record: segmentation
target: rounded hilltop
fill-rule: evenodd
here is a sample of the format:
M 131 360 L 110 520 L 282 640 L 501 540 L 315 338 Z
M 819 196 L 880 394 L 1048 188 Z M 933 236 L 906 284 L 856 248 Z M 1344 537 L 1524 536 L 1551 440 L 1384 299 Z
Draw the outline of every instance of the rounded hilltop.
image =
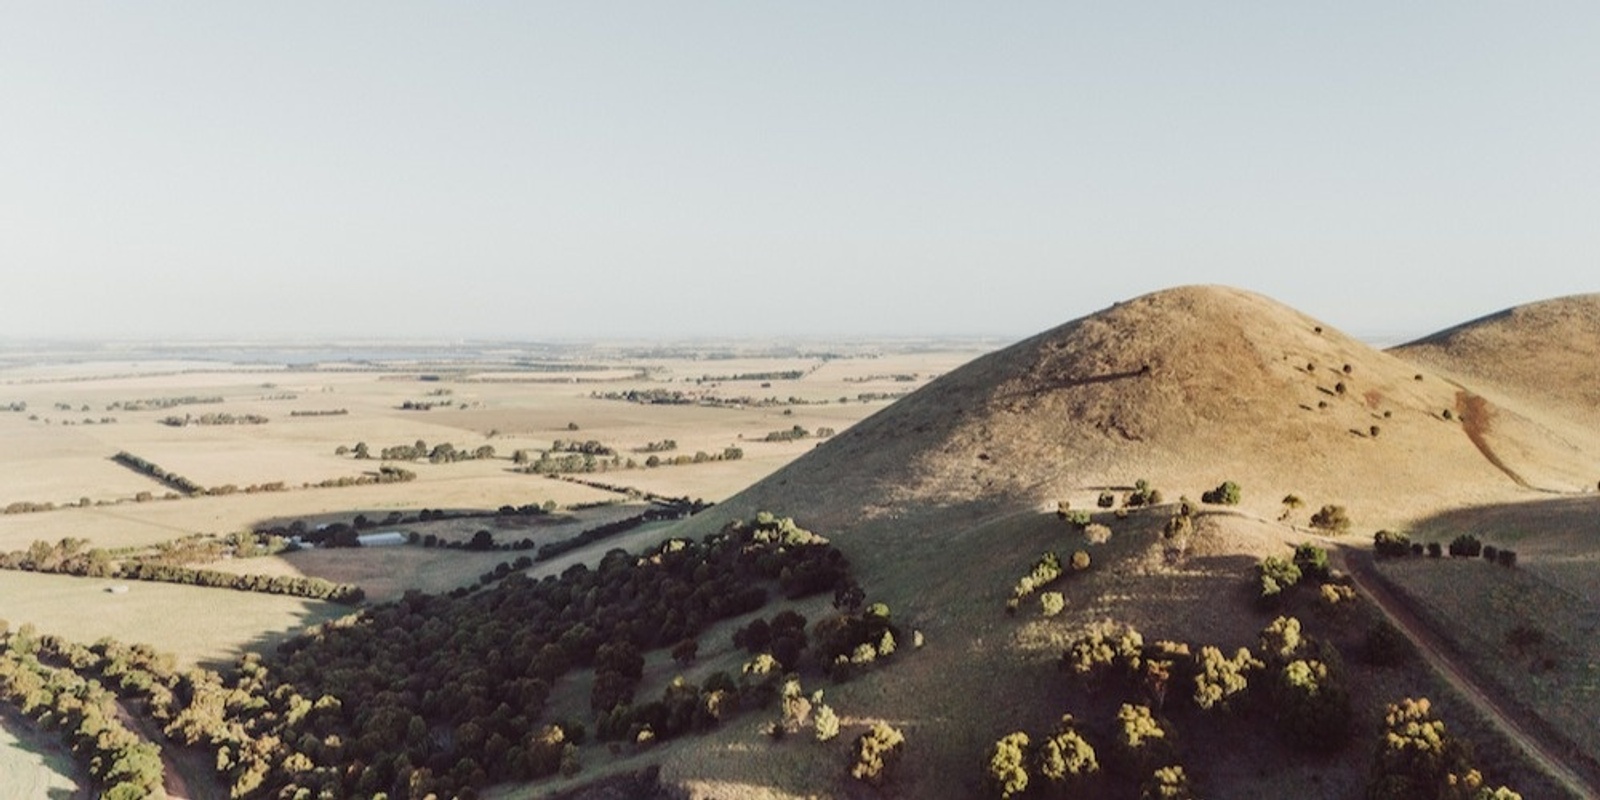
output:
M 834 530 L 887 515 L 906 520 L 924 514 L 947 518 L 1066 496 L 1094 487 L 1125 486 L 1142 477 L 1192 497 L 1228 478 L 1253 487 L 1245 502 L 1263 515 L 1274 514 L 1283 495 L 1294 492 L 1309 502 L 1347 504 L 1376 520 L 1395 519 L 1451 503 L 1502 497 L 1518 485 L 1479 451 L 1458 420 L 1458 388 L 1429 370 L 1372 347 L 1268 297 L 1226 286 L 1186 286 L 1147 294 L 1071 321 L 965 365 L 853 427 L 725 504 L 729 514 L 770 507 Z

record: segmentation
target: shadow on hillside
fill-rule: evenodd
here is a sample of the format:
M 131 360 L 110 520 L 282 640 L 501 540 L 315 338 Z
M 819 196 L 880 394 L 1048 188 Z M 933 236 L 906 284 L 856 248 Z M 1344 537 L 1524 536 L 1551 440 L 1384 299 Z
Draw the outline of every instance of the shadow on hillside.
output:
M 300 607 L 294 612 L 293 620 L 285 630 L 261 632 L 239 645 L 240 654 L 255 652 L 266 656 L 275 652 L 278 645 L 301 634 L 311 627 L 326 622 L 357 612 L 360 607 L 315 600 L 299 600 Z M 237 664 L 237 658 L 225 660 L 214 658 L 198 660 L 199 666 L 227 675 L 232 675 Z M 232 591 L 218 588 L 213 591 Z
M 1005 400 L 1047 394 L 1055 391 L 1149 376 L 1153 369 L 1148 365 L 1144 365 L 1141 369 L 1086 377 L 1071 377 L 1054 381 L 1044 382 L 1031 389 L 997 395 L 997 399 Z
M 1534 551 L 1545 545 L 1564 549 L 1578 543 L 1587 543 L 1591 548 L 1600 549 L 1600 494 L 1591 494 L 1453 509 L 1422 519 L 1413 526 L 1413 538 L 1425 541 L 1450 539 L 1464 533 L 1471 533 L 1494 543 L 1514 544 Z
M 40 763 L 37 768 L 55 773 L 83 787 L 89 786 L 90 782 L 85 772 L 51 733 L 23 715 L 7 702 L 0 705 L 0 728 L 10 737 L 0 747 L 13 748 L 36 757 Z M 52 800 L 82 800 L 94 796 L 86 789 L 76 791 L 58 786 L 46 789 L 46 796 Z M 25 775 L 16 778 L 25 784 L 30 783 Z

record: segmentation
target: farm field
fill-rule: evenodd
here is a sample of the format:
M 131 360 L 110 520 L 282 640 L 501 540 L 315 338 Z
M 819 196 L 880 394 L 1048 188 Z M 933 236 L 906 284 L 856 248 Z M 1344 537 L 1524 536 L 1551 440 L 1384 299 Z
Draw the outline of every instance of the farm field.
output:
M 120 581 L 0 570 L 0 605 L 13 629 L 30 623 L 42 631 L 87 644 L 108 636 L 130 643 L 147 643 L 161 652 L 173 653 L 181 663 L 227 668 L 243 650 L 266 648 L 306 627 L 351 613 L 350 607 L 277 595 L 150 582 Z M 129 591 L 119 594 L 108 590 L 115 585 L 128 585 Z
M 984 342 L 800 346 L 716 342 L 697 346 L 565 346 L 530 354 L 511 348 L 253 348 L 195 346 L 178 353 L 112 346 L 0 350 L 0 409 L 0 442 L 0 534 L 0 553 L 24 550 L 36 541 L 85 540 L 89 547 L 138 552 L 193 535 L 222 535 L 298 521 L 311 526 L 434 509 L 476 512 L 533 504 L 587 509 L 528 520 L 474 517 L 404 526 L 403 530 L 459 543 L 488 528 L 502 544 L 529 537 L 538 546 L 647 508 L 616 489 L 718 501 L 761 479 L 839 431 L 987 349 Z M 106 593 L 107 581 L 0 571 L 0 604 L 7 620 L 86 642 L 109 634 L 175 653 L 185 662 L 230 663 L 240 652 L 349 611 L 344 607 L 280 596 L 137 582 L 123 596 Z M 308 551 L 196 565 L 229 573 L 318 577 L 361 586 L 375 602 L 395 598 L 409 589 L 437 592 L 463 586 L 519 554 L 406 547 Z M 557 440 L 601 443 L 621 468 L 572 476 L 577 482 L 521 473 L 514 454 L 547 452 Z M 469 452 L 492 447 L 490 457 L 450 462 L 381 458 L 382 449 L 421 442 Z M 194 497 L 110 459 L 124 450 L 212 492 Z M 416 475 L 411 481 L 308 488 L 308 484 L 371 476 L 381 464 L 401 466 Z M 597 558 L 614 544 L 604 541 L 539 565 L 541 573 Z M 721 453 L 739 447 L 743 458 L 646 467 L 646 459 Z M 647 403 L 607 398 L 632 392 L 674 396 L 672 403 Z M 661 537 L 658 523 L 623 537 L 634 544 Z M 806 438 L 765 441 L 769 432 L 810 431 Z M 250 486 L 282 483 L 283 491 L 246 491 Z M 365 442 L 374 458 L 354 458 L 356 444 Z M 226 416 L 236 424 L 202 424 Z

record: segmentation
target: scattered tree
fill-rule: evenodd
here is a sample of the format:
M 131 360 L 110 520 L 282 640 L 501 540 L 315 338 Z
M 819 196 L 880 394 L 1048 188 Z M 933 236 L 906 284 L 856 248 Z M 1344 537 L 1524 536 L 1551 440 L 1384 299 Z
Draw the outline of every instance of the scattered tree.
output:
M 1030 743 L 1028 735 L 1019 731 L 1004 736 L 992 746 L 988 755 L 987 778 L 992 789 L 1002 798 L 1011 798 L 1026 791 L 1029 784 L 1029 777 L 1026 767 L 1026 753 Z
M 1348 530 L 1351 524 L 1344 506 L 1331 505 L 1325 505 L 1311 517 L 1311 523 L 1312 527 L 1337 533 L 1342 533 Z
M 850 772 L 852 777 L 875 786 L 880 786 L 887 782 L 903 751 L 905 740 L 902 732 L 885 723 L 878 722 L 857 738 L 853 749 L 854 757 Z
M 1225 481 L 1217 487 L 1202 494 L 1202 501 L 1209 504 L 1236 505 L 1241 501 L 1241 491 L 1239 485 L 1232 481 Z

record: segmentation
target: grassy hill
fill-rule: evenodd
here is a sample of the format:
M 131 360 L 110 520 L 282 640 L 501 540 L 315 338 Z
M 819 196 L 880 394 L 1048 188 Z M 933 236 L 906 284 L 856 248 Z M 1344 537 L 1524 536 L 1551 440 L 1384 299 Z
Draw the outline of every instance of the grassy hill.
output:
M 1191 494 L 1230 478 L 1246 487 L 1244 508 L 1276 518 L 1283 495 L 1296 493 L 1310 505 L 1344 503 L 1358 523 L 1389 524 L 1461 502 L 1496 502 L 1517 496 L 1521 487 L 1475 445 L 1458 412 L 1460 388 L 1435 371 L 1373 348 L 1263 296 L 1223 287 L 1185 287 L 1146 295 L 1063 325 L 972 362 L 890 406 L 724 504 L 730 518 L 760 507 L 786 509 L 806 524 L 837 530 L 875 519 L 961 518 L 1144 479 Z M 1522 439 L 1527 462 L 1549 457 L 1559 434 L 1531 422 Z
M 982 792 L 977 763 L 986 745 L 1010 730 L 1047 728 L 1068 702 L 1053 663 L 1065 642 L 1096 620 L 1112 618 L 1137 625 L 1147 636 L 1237 647 L 1248 643 L 1268 620 L 1249 601 L 1247 579 L 1254 561 L 1306 538 L 1309 512 L 1326 502 L 1349 507 L 1357 545 L 1379 527 L 1404 527 L 1455 508 L 1513 504 L 1579 487 L 1578 475 L 1600 475 L 1600 448 L 1572 447 L 1570 421 L 1586 400 L 1581 394 L 1506 395 L 1456 363 L 1437 368 L 1412 347 L 1385 353 L 1267 298 L 1227 287 L 1184 287 L 1135 298 L 973 361 L 874 415 L 688 525 L 693 534 L 762 508 L 785 514 L 831 537 L 856 565 L 873 598 L 889 602 L 900 621 L 925 631 L 929 645 L 893 669 L 829 689 L 830 703 L 855 712 L 858 723 L 881 718 L 904 726 L 912 742 L 896 793 L 908 797 L 971 797 Z M 780 796 L 850 794 L 829 757 L 801 747 L 763 748 L 761 778 L 727 755 L 748 745 L 751 732 L 733 728 L 667 754 L 665 774 L 707 797 L 745 796 L 758 785 Z M 1370 756 L 1365 744 L 1336 764 L 1256 747 L 1199 748 L 1213 793 L 1228 797 L 1357 796 Z M 1055 618 L 1008 619 L 1000 612 L 1012 584 L 1044 549 L 1091 551 L 1096 568 L 1066 586 L 1067 612 Z M 1093 548 L 1050 513 L 1059 499 L 1089 509 L 1103 489 L 1121 495 L 1140 477 L 1163 491 L 1167 505 L 1118 519 L 1100 515 L 1116 531 L 1110 543 Z M 1245 501 L 1231 512 L 1202 514 L 1192 534 L 1175 543 L 1159 533 L 1179 494 L 1194 498 L 1225 479 L 1242 484 Z M 1444 694 L 1424 670 L 1364 674 L 1362 730 L 1374 730 L 1382 705 L 1408 693 Z M 1579 381 L 1593 365 L 1576 356 L 1558 358 L 1564 380 Z M 1288 510 L 1281 501 L 1292 492 L 1307 506 Z
M 1595 488 L 1599 479 L 1592 454 L 1600 450 L 1600 293 L 1553 299 L 1508 309 L 1440 332 L 1394 349 L 1393 354 L 1428 366 L 1461 386 L 1460 412 L 1466 414 L 1474 441 L 1530 487 L 1560 492 Z

